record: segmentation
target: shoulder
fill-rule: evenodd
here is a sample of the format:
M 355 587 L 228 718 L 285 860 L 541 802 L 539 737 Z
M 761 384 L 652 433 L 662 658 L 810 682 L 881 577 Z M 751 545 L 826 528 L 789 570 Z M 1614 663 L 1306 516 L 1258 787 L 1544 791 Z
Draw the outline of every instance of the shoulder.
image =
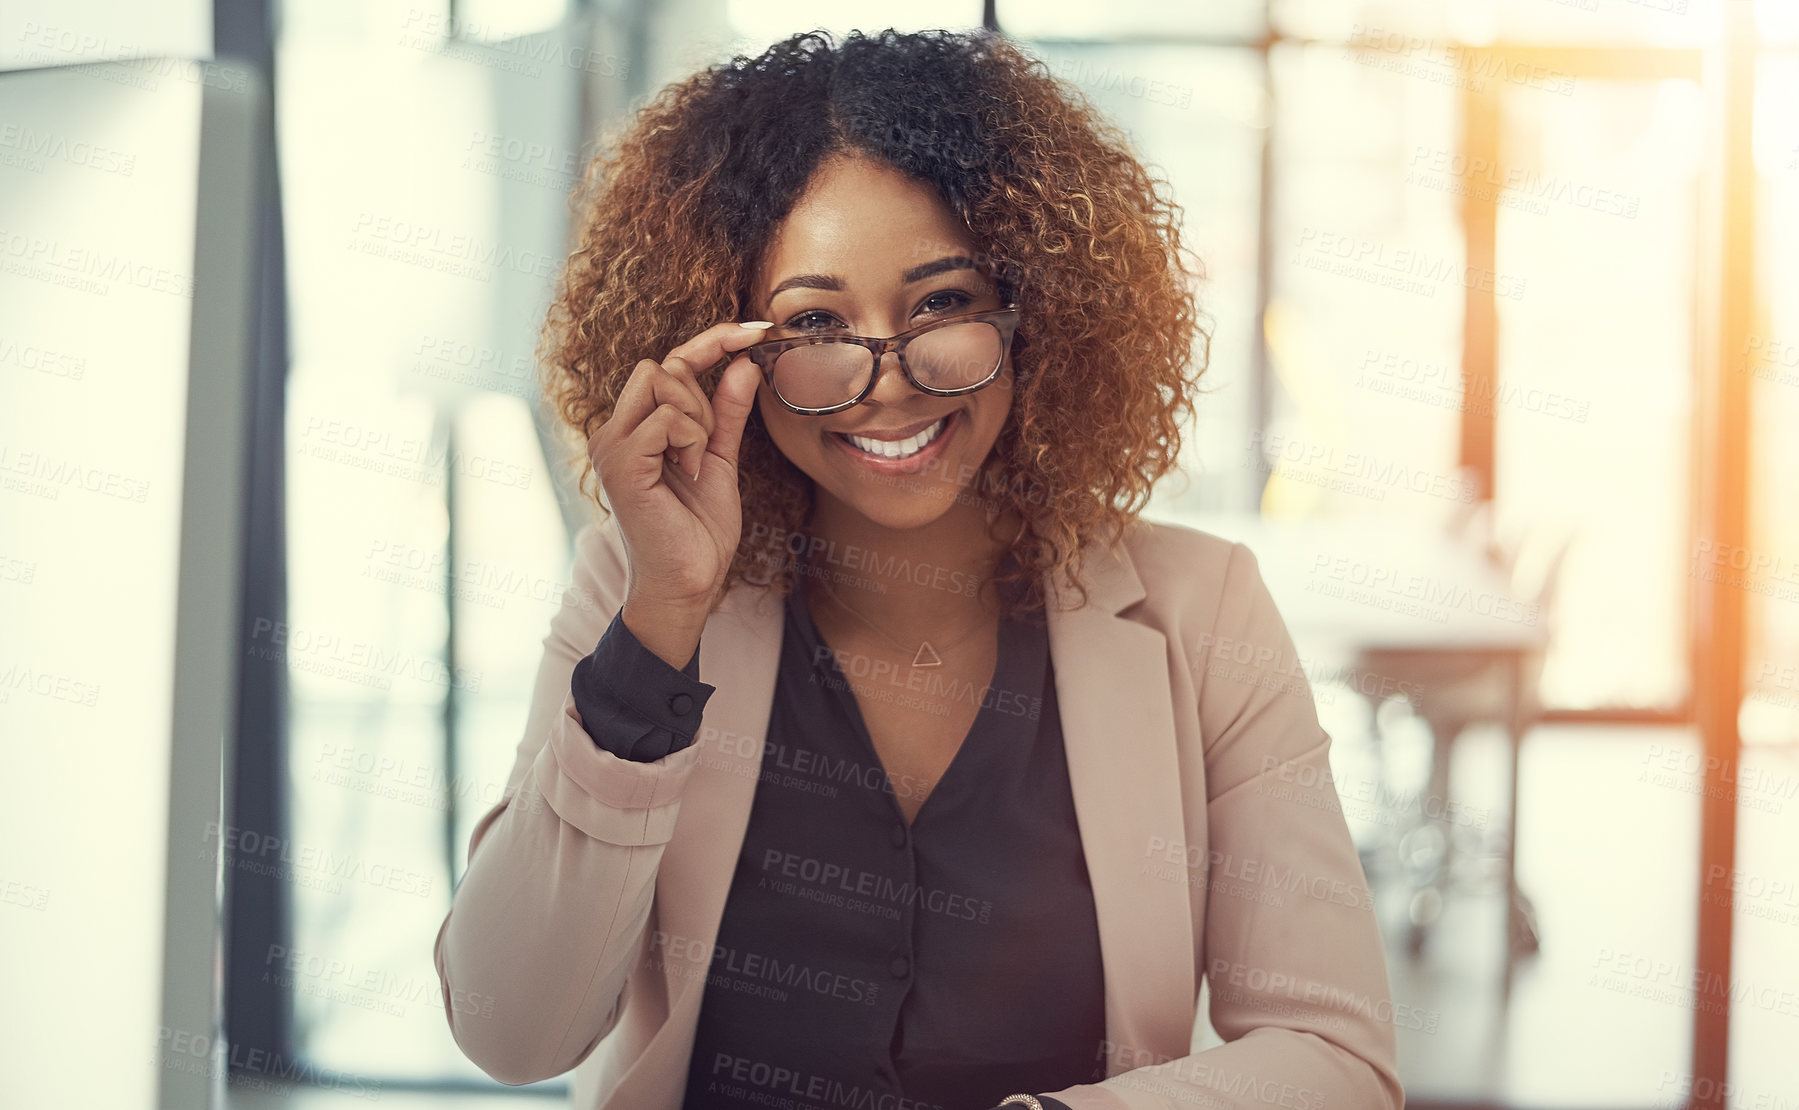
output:
M 1124 534 L 1122 544 L 1146 592 L 1145 605 L 1189 609 L 1214 607 L 1228 586 L 1254 568 L 1254 557 L 1247 547 L 1236 541 L 1182 524 L 1139 517 Z
M 1253 552 L 1243 543 L 1186 525 L 1138 518 L 1127 530 L 1121 544 L 1144 594 L 1124 616 L 1159 628 L 1173 640 L 1192 648 L 1220 637 L 1269 644 L 1283 644 L 1288 633 Z

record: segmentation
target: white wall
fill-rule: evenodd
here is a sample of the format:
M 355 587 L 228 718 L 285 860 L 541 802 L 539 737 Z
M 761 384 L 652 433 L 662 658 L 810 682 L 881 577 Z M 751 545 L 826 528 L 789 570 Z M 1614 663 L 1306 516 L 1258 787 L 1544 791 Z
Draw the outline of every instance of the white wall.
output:
M 144 1107 L 156 1098 L 168 814 L 177 548 L 194 266 L 195 208 L 201 89 L 197 67 L 125 65 L 0 74 L 0 999 L 0 1106 Z M 0 28 L 8 49 L 18 46 L 11 29 Z

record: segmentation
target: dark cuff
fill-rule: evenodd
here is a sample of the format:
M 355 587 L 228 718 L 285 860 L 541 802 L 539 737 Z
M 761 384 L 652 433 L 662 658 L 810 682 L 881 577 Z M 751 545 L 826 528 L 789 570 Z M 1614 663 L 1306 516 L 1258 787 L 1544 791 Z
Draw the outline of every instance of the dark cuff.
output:
M 649 762 L 689 746 L 698 730 L 705 704 L 716 687 L 698 680 L 698 649 L 683 668 L 677 669 L 642 645 L 622 619 L 622 609 L 613 617 L 593 652 L 576 663 L 571 679 L 574 701 L 595 742 L 622 758 Z

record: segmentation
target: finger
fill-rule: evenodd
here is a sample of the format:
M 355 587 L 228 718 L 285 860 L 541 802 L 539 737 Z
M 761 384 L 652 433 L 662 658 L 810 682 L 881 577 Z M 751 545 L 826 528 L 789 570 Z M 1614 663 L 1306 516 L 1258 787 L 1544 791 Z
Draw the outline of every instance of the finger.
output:
M 622 430 L 621 438 L 637 428 L 656 406 L 651 378 L 662 374 L 659 365 L 653 359 L 645 358 L 638 361 L 620 392 L 608 421 Z
M 625 455 L 634 462 L 633 476 L 660 475 L 662 462 L 669 461 L 682 472 L 681 480 L 690 482 L 703 457 L 707 438 L 701 425 L 674 405 L 664 404 L 658 406 L 626 439 L 621 447 Z M 671 453 L 676 456 L 675 461 L 668 458 Z
M 693 370 L 685 361 L 675 356 L 669 356 L 660 366 L 661 374 L 653 376 L 653 392 L 658 403 L 673 403 L 683 412 L 700 423 L 708 440 L 715 422 L 710 402 L 696 380 Z M 693 459 L 682 460 L 675 452 L 670 451 L 670 462 L 688 476 L 697 478 Z M 698 452 L 703 461 L 704 444 Z M 677 390 L 680 397 L 672 395 Z
M 695 409 L 682 408 L 702 422 L 709 438 L 714 426 L 714 418 L 709 400 L 697 380 L 695 369 L 678 356 L 671 356 L 663 361 L 662 368 L 672 379 L 682 384 L 695 403 Z
M 764 338 L 767 329 L 746 327 L 738 323 L 722 323 L 707 329 L 670 351 L 668 357 L 678 357 L 690 366 L 702 369 L 711 367 L 729 354 Z
M 726 367 L 715 390 L 711 402 L 716 421 L 708 447 L 708 453 L 718 455 L 736 465 L 742 433 L 753 406 L 762 377 L 760 369 L 746 356 L 738 356 Z
M 707 427 L 709 404 L 697 387 L 690 388 L 678 374 L 670 373 L 652 359 L 644 359 L 639 362 L 614 408 L 613 418 L 627 433 L 643 422 L 662 404 L 671 404 L 700 423 L 703 428 Z

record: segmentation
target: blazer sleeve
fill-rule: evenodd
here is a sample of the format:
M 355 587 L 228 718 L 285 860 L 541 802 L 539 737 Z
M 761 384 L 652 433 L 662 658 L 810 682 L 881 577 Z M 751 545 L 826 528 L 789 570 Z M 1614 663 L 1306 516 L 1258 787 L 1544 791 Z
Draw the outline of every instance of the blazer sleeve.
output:
M 1397 1071 L 1395 1021 L 1415 1021 L 1416 1013 L 1395 1013 L 1372 898 L 1330 774 L 1329 744 L 1287 628 L 1247 546 L 1232 542 L 1213 628 L 1185 657 L 1199 660 L 1197 701 L 1204 747 L 1208 851 L 1203 973 L 1210 985 L 1210 1022 L 1225 1044 L 1123 1072 L 1099 1082 L 1051 1092 L 1075 1110 L 1189 1110 L 1194 1106 L 1240 1110 L 1402 1110 L 1405 1095 Z M 1250 868 L 1264 877 L 1254 890 L 1239 881 Z M 1210 870 L 1226 862 L 1234 878 L 1213 877 Z
M 500 1083 L 524 1084 L 564 1073 L 584 1059 L 617 1022 L 621 992 L 634 965 L 653 899 L 658 866 L 677 819 L 686 782 L 703 754 L 698 743 L 649 762 L 619 758 L 589 737 L 573 701 L 572 674 L 606 619 L 621 610 L 626 560 L 614 520 L 584 526 L 577 534 L 571 584 L 549 626 L 522 737 L 502 799 L 479 820 L 471 835 L 467 868 L 435 940 L 434 957 L 452 1037 L 467 1057 Z

